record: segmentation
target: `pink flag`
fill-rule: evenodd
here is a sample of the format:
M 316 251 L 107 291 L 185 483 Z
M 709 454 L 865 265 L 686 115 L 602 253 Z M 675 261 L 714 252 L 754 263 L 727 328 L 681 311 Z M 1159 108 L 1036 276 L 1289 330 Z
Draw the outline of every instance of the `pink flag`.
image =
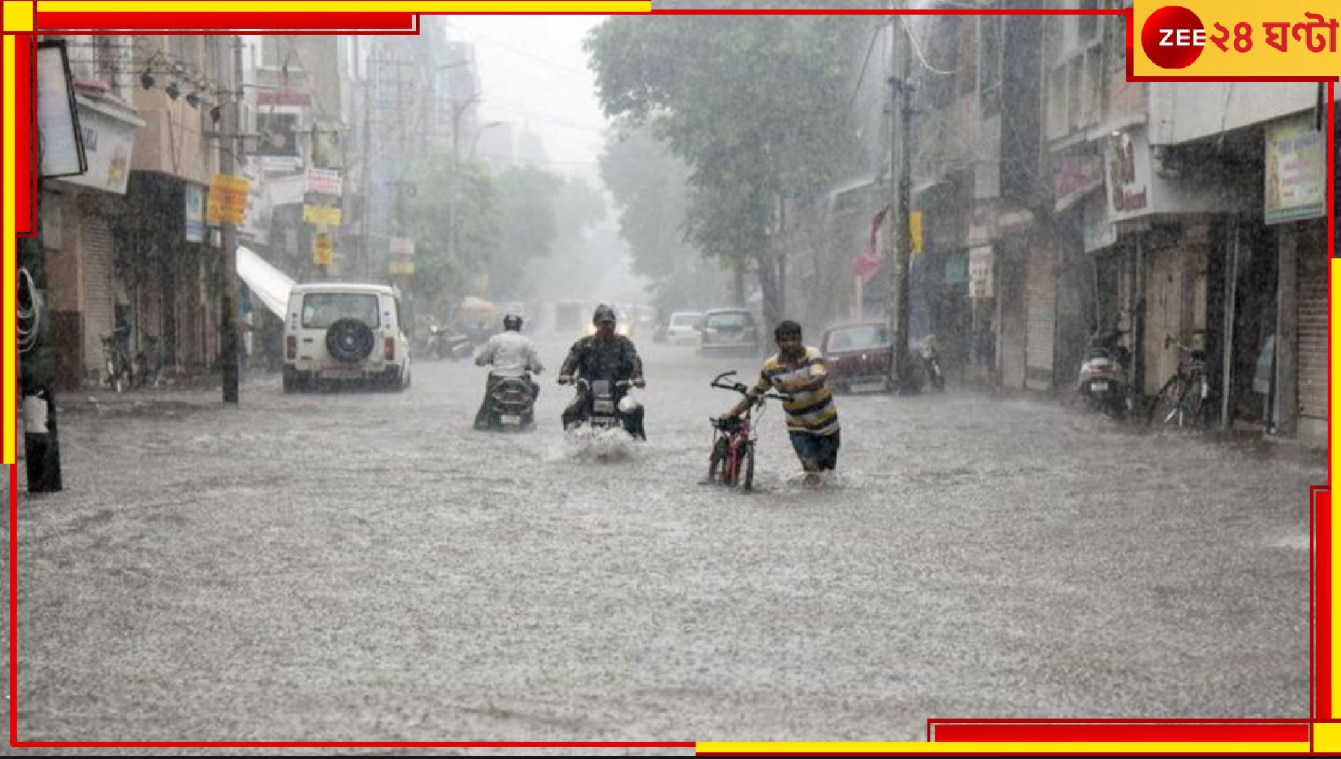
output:
M 883 209 L 872 218 L 872 220 L 868 244 L 864 249 L 854 256 L 852 266 L 854 276 L 860 277 L 864 283 L 869 282 L 882 267 L 884 259 L 877 243 L 878 233 L 887 209 Z

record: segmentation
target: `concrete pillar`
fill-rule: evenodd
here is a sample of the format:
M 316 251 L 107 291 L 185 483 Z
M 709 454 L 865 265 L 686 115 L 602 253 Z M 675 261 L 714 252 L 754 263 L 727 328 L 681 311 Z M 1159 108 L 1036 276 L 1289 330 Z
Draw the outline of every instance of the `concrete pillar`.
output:
M 1299 238 L 1295 224 L 1283 224 L 1278 226 L 1277 321 L 1275 347 L 1274 400 L 1272 404 L 1271 427 L 1277 435 L 1292 435 L 1296 433 L 1298 425 L 1298 325 L 1296 295 L 1297 291 L 1297 254 Z

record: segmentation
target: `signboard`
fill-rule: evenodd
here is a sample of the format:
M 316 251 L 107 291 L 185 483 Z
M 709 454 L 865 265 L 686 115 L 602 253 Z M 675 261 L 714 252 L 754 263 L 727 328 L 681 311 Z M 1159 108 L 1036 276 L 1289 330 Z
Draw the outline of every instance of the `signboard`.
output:
M 1065 211 L 1086 195 L 1104 184 L 1104 161 L 1101 155 L 1086 153 L 1068 153 L 1060 156 L 1054 184 L 1055 194 L 1055 211 Z
M 415 270 L 413 261 L 392 261 L 389 265 L 389 273 L 392 275 L 413 275 Z
M 391 237 L 389 252 L 394 256 L 413 256 L 415 252 L 415 244 L 413 239 L 402 237 Z
M 1236 177 L 1207 167 L 1197 171 L 1188 171 L 1179 179 L 1154 173 L 1150 147 L 1144 126 L 1133 126 L 1119 131 L 1105 141 L 1105 175 L 1109 221 L 1116 224 L 1156 214 L 1227 213 L 1250 211 L 1254 194 L 1234 184 Z M 1166 146 L 1162 162 L 1167 166 L 1172 155 L 1176 155 L 1176 147 Z
M 910 252 L 913 255 L 920 255 L 924 252 L 923 235 L 923 215 L 921 211 L 911 211 L 909 217 L 909 228 L 911 245 Z
M 336 226 L 340 225 L 342 218 L 341 209 L 337 207 L 320 205 L 304 204 L 303 211 L 303 220 L 315 224 L 321 225 Z
M 184 187 L 184 195 L 185 241 L 200 243 L 204 241 L 205 223 L 205 195 L 204 188 L 198 185 L 187 183 Z
M 969 252 L 969 297 L 974 298 L 989 298 L 994 297 L 992 271 L 993 251 L 990 246 L 973 247 Z
M 212 177 L 206 210 L 206 222 L 212 224 L 240 224 L 245 216 L 249 187 L 249 182 L 244 177 L 218 174 Z
M 1264 217 L 1267 224 L 1325 217 L 1327 195 L 1326 132 L 1314 131 L 1311 117 L 1307 115 L 1267 126 L 1265 137 L 1265 180 Z
M 333 264 L 333 240 L 329 233 L 322 232 L 313 236 L 313 260 L 314 264 L 324 266 L 329 266 Z
M 342 179 L 339 170 L 310 168 L 306 172 L 306 192 L 311 194 L 331 196 L 337 198 L 342 196 Z
M 275 206 L 303 203 L 306 179 L 303 174 L 294 174 L 289 176 L 268 177 L 266 183 L 269 187 L 270 203 Z M 262 170 L 264 171 L 264 160 L 262 160 Z
M 66 56 L 66 41 L 42 41 L 38 45 L 36 70 L 38 135 L 41 147 L 40 162 L 41 175 L 45 177 L 65 177 L 82 174 L 87 170 L 87 161 L 79 127 L 79 117 Z
M 130 167 L 137 125 L 105 114 L 96 110 L 82 98 L 77 98 L 80 129 L 86 161 L 86 172 L 81 175 L 64 177 L 63 181 L 104 191 L 124 195 L 129 181 Z

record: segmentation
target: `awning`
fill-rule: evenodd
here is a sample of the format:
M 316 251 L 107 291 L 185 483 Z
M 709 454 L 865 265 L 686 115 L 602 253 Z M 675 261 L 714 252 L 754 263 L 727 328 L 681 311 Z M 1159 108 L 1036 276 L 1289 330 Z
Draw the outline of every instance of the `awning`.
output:
M 264 305 L 279 318 L 284 319 L 290 292 L 294 281 L 245 246 L 237 246 L 236 262 L 237 274 Z

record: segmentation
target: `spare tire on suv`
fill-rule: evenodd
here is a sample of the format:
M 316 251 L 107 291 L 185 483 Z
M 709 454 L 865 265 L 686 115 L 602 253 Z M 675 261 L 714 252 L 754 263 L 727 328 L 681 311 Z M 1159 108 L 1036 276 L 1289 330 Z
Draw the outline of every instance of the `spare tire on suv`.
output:
M 341 318 L 332 323 L 326 333 L 325 343 L 328 354 L 337 361 L 343 363 L 359 363 L 371 355 L 375 345 L 375 338 L 371 329 L 361 321 L 353 318 Z

